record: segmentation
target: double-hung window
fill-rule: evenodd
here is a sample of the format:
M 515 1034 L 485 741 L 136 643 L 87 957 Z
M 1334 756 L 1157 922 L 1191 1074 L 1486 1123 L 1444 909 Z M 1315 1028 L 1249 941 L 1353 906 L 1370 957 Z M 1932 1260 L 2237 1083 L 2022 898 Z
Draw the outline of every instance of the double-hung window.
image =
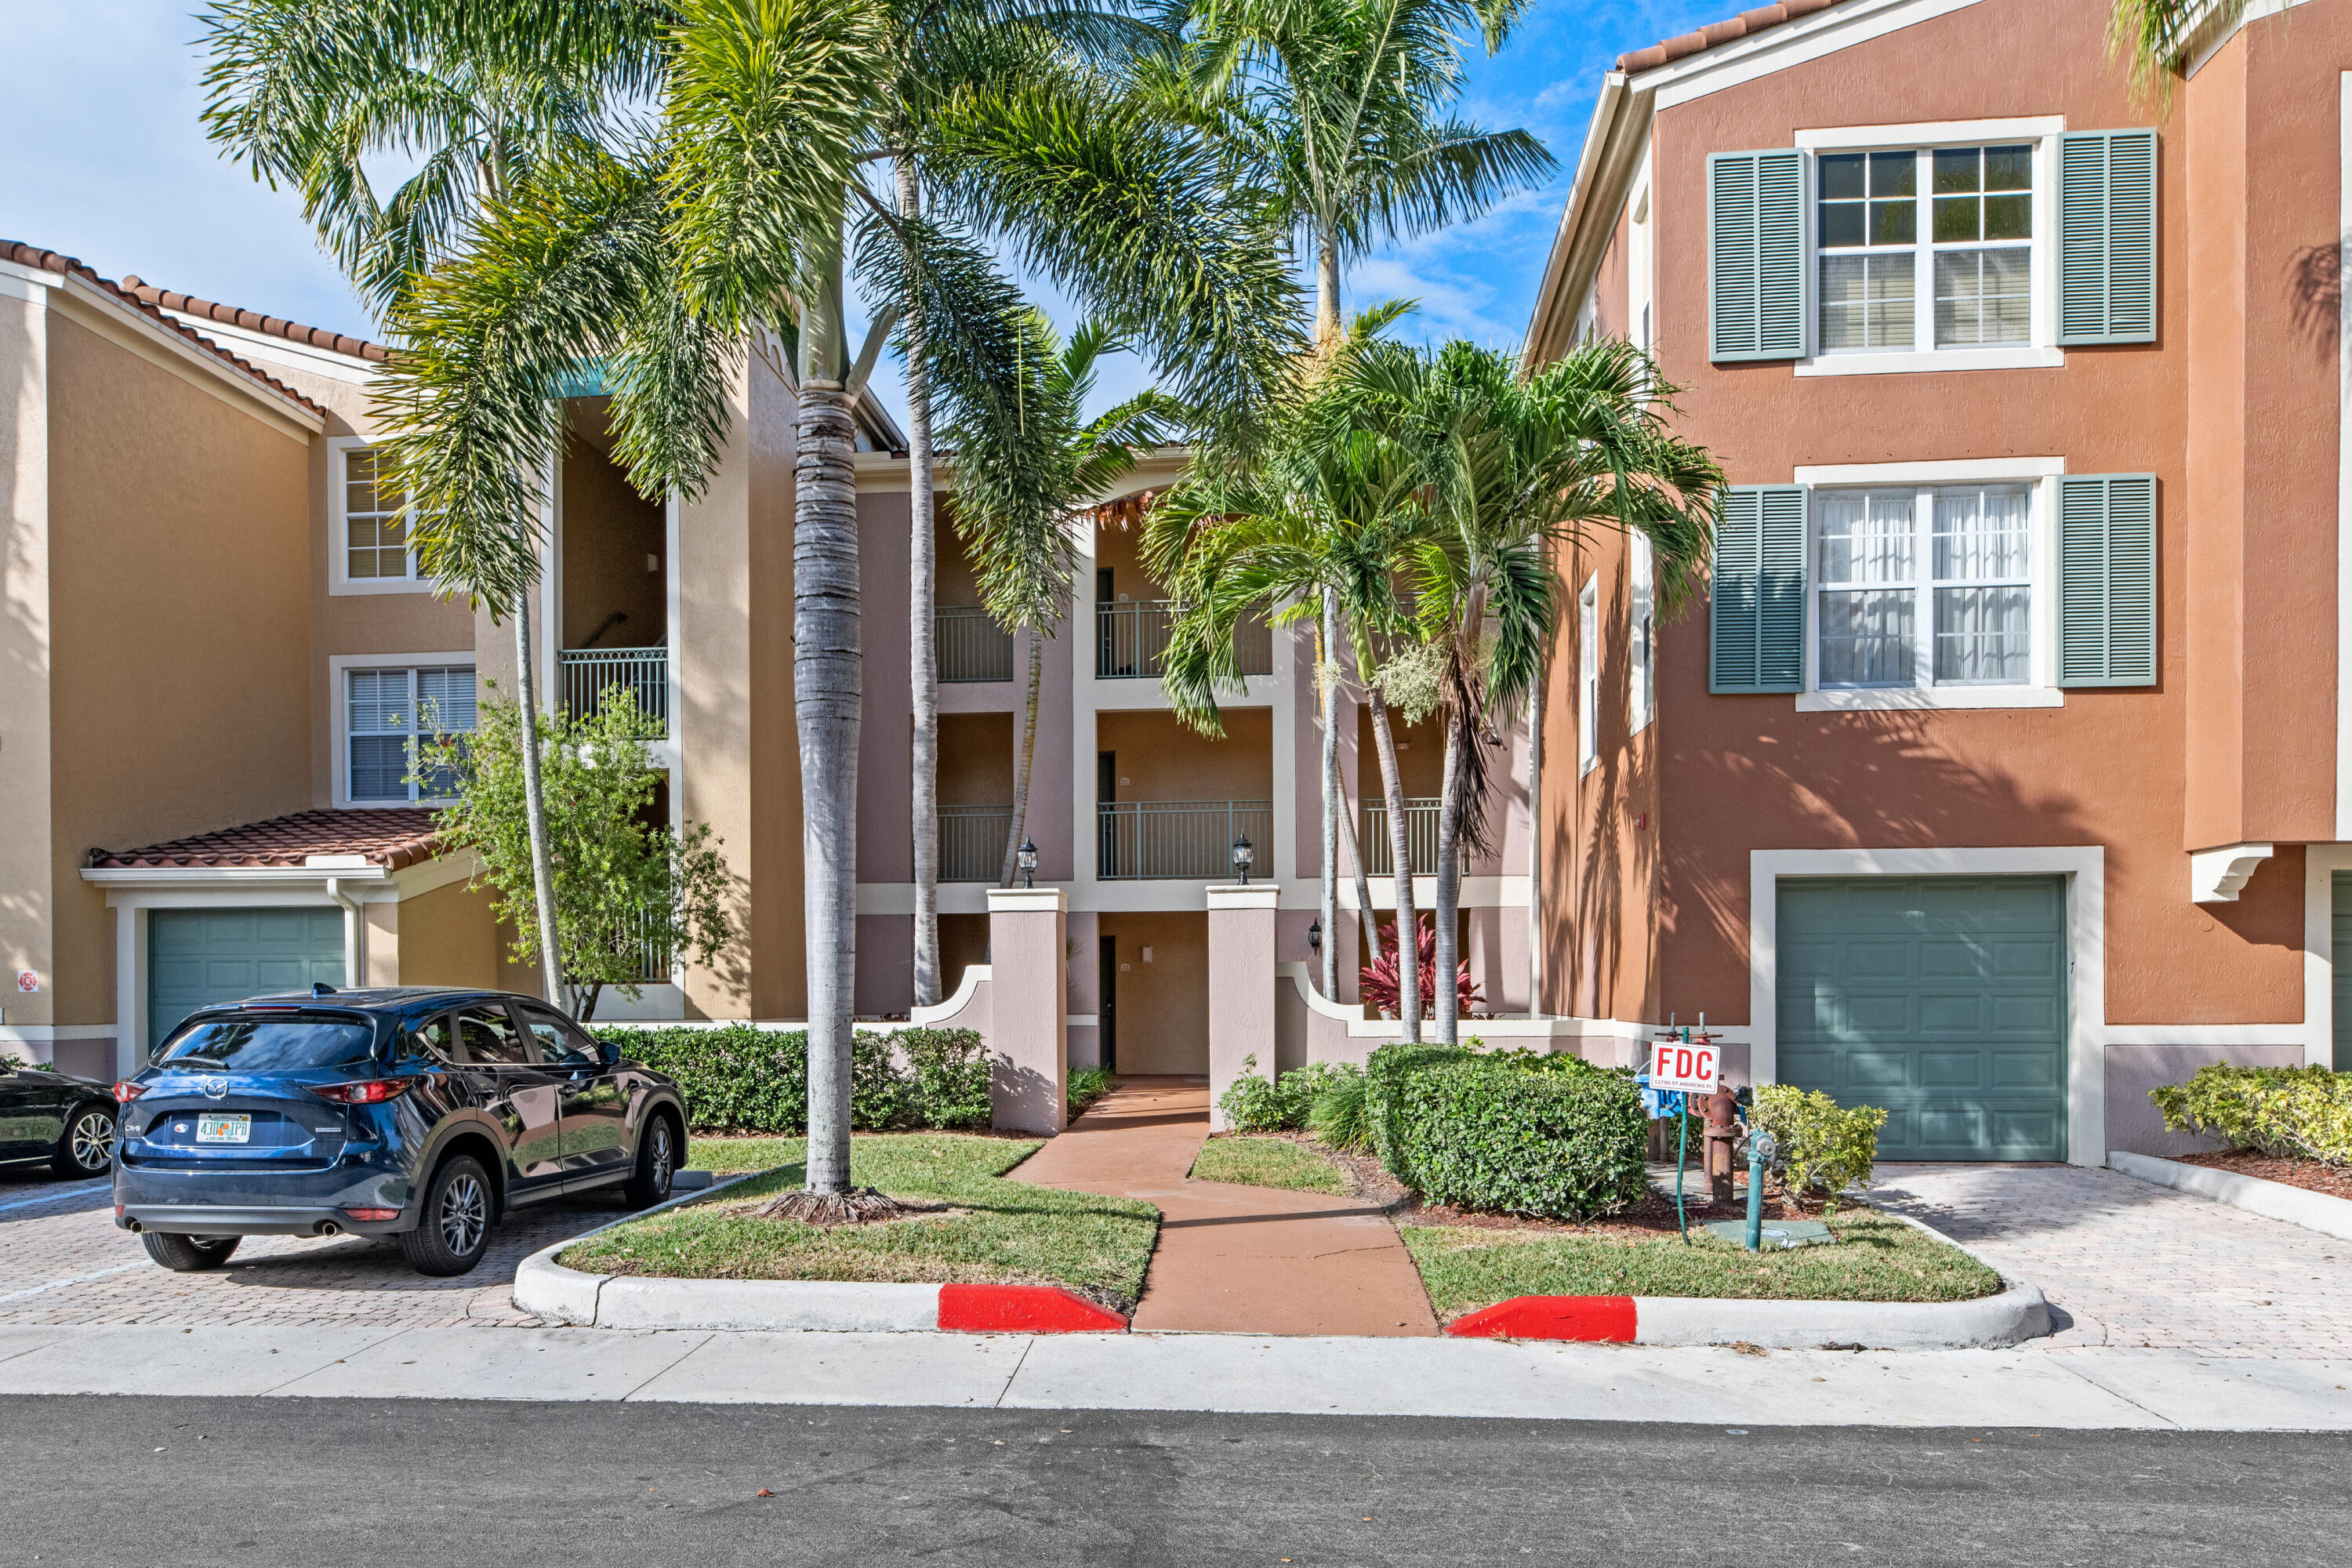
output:
M 1825 488 L 1813 491 L 1816 686 L 1821 689 L 2027 685 L 2034 679 L 2033 484 L 2007 482 L 1913 487 Z
M 1822 154 L 1816 160 L 1819 342 L 1821 353 L 1914 352 L 2029 345 L 2033 339 L 2034 146 L 2021 143 Z
M 330 447 L 331 543 L 335 563 L 331 591 L 339 594 L 427 591 L 432 584 L 420 576 L 409 529 L 410 519 L 406 499 L 393 483 L 380 450 L 345 437 Z
M 1597 764 L 1600 678 L 1600 647 L 1598 601 L 1598 574 L 1585 584 L 1579 596 L 1579 682 L 1578 727 L 1580 772 L 1588 771 Z
M 1647 726 L 1655 711 L 1654 639 L 1654 560 L 1653 544 L 1647 534 L 1635 531 L 1629 535 L 1628 568 L 1629 583 L 1628 637 L 1629 643 L 1629 732 L 1637 733 Z
M 419 744 L 443 736 L 470 734 L 476 727 L 476 672 L 471 666 L 352 668 L 344 671 L 347 744 L 347 794 L 352 804 L 394 805 L 448 798 L 455 794 L 456 779 L 444 769 L 420 780 L 412 779 Z

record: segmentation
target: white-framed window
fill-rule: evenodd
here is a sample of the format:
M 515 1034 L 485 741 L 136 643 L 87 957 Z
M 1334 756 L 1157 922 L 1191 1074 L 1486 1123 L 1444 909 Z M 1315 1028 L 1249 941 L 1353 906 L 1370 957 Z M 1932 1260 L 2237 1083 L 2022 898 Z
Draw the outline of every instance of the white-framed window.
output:
M 477 721 L 476 671 L 472 664 L 422 666 L 348 666 L 339 670 L 343 798 L 352 805 L 417 804 L 450 799 L 455 783 L 445 773 L 414 783 L 410 777 L 419 742 L 439 736 L 473 733 Z
M 2053 312 L 2056 120 L 2027 119 L 1801 132 L 1798 144 L 1808 153 L 1808 244 L 1812 356 L 1797 366 L 1801 375 L 2062 364 Z
M 1655 712 L 1654 637 L 1654 550 L 1649 536 L 1637 531 L 1629 535 L 1628 567 L 1629 733 L 1637 733 L 1647 727 Z
M 408 515 L 404 499 L 387 483 L 377 447 L 357 437 L 340 437 L 330 443 L 328 457 L 331 572 L 331 591 L 337 594 L 428 592 L 434 584 L 420 575 L 408 531 Z
M 1816 689 L 1821 690 L 2033 685 L 2040 653 L 2036 483 L 2004 480 L 1952 484 L 1822 488 L 1811 494 Z
M 1587 580 L 1579 596 L 1579 672 L 1578 735 L 1580 774 L 1597 765 L 1600 682 L 1600 646 L 1598 600 L 1598 574 Z

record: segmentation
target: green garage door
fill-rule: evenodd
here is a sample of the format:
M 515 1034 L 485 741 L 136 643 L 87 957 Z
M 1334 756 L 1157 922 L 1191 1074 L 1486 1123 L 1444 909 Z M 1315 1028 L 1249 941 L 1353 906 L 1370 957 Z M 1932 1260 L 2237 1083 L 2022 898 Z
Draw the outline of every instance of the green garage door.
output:
M 1780 1081 L 1826 1092 L 1843 1105 L 1877 1105 L 1889 1112 L 1878 1146 L 1881 1159 L 2054 1161 L 2065 1158 L 2065 953 L 2063 883 L 2058 878 L 1884 878 L 1781 879 L 1778 891 L 1778 1076 Z
M 148 916 L 149 1049 L 152 1048 L 176 1024 L 199 1006 L 266 993 L 304 990 L 320 980 L 338 987 L 344 983 L 344 914 L 339 908 L 289 908 L 151 910 Z

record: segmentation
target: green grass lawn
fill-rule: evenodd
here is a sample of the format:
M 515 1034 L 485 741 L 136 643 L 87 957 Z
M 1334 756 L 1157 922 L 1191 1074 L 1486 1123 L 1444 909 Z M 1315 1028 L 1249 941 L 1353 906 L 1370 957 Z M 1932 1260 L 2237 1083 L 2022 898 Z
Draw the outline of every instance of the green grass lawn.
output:
M 1293 1141 L 1276 1137 L 1244 1135 L 1213 1136 L 1203 1144 L 1190 1174 L 1196 1180 L 1315 1192 L 1345 1193 L 1349 1189 L 1339 1169 L 1321 1154 Z
M 822 1227 L 726 1211 L 803 1184 L 801 1139 L 696 1140 L 689 1150 L 694 1164 L 719 1171 L 785 1167 L 776 1174 L 731 1189 L 712 1204 L 688 1206 L 605 1231 L 561 1255 L 565 1266 L 594 1272 L 692 1278 L 1057 1284 L 1078 1288 L 1096 1300 L 1130 1310 L 1140 1289 L 1160 1219 L 1156 1207 L 1139 1201 L 1045 1189 L 1002 1177 L 1040 1145 L 1036 1141 L 934 1132 L 857 1135 L 852 1139 L 853 1180 L 896 1196 L 949 1204 L 951 1212 L 879 1224 Z
M 1688 1247 L 1675 1237 L 1566 1236 L 1448 1226 L 1401 1226 L 1439 1318 L 1444 1321 L 1517 1295 L 1631 1295 L 1756 1299 L 1943 1301 L 1976 1299 L 2000 1290 L 1999 1276 L 1962 1252 L 1889 1215 L 1857 1211 L 1828 1217 L 1837 1245 L 1756 1254 L 1694 1229 Z

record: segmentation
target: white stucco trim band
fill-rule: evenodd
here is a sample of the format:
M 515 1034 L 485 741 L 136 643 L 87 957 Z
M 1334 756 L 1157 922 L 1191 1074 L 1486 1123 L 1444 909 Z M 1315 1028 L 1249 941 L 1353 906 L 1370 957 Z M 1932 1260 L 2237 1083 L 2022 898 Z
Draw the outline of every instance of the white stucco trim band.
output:
M 2104 1114 L 2105 1044 L 2104 849 L 2103 846 L 1994 848 L 1750 850 L 1750 969 L 1748 1043 L 1752 1082 L 1777 1083 L 1777 891 L 1780 878 L 2057 875 L 2065 878 L 2068 972 L 2066 1027 L 2067 1161 L 2075 1165 L 2102 1166 L 2106 1152 Z

